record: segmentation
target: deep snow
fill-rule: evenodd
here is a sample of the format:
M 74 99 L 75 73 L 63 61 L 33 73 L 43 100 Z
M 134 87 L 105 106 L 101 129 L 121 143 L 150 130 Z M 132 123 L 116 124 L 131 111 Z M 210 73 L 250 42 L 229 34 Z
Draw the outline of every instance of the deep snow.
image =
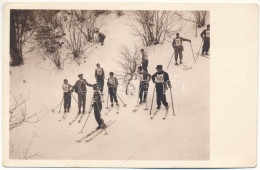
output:
M 67 124 L 75 117 L 77 110 L 77 105 L 72 97 L 72 108 L 66 120 L 58 122 L 63 113 L 57 114 L 58 108 L 54 114 L 50 110 L 53 108 L 62 100 L 62 91 L 61 87 L 63 79 L 67 78 L 70 84 L 74 84 L 79 73 L 83 73 L 88 82 L 95 83 L 94 72 L 97 62 L 104 68 L 107 77 L 110 71 L 114 71 L 116 67 L 115 61 L 121 46 L 126 45 L 131 48 L 136 44 L 140 45 L 140 39 L 132 34 L 130 28 L 127 24 L 128 20 L 126 15 L 119 17 L 113 14 L 102 16 L 105 22 L 103 30 L 106 33 L 105 46 L 95 45 L 90 56 L 86 58 L 86 62 L 79 66 L 74 61 L 72 64 L 66 63 L 63 71 L 56 70 L 52 64 L 48 60 L 44 61 L 40 53 L 35 52 L 28 55 L 25 59 L 25 64 L 20 67 L 12 67 L 10 77 L 11 95 L 15 96 L 20 94 L 29 95 L 30 99 L 27 105 L 27 111 L 31 113 L 43 111 L 46 115 L 40 122 L 32 124 L 25 124 L 11 131 L 10 136 L 10 143 L 17 145 L 19 152 L 22 152 L 31 139 L 33 132 L 38 135 L 30 149 L 29 154 L 39 153 L 41 155 L 32 159 L 78 159 L 117 160 L 205 160 L 209 159 L 209 118 L 210 114 L 209 97 L 209 80 L 210 76 L 209 67 L 209 59 L 201 57 L 199 57 L 195 65 L 190 45 L 187 41 L 183 43 L 184 47 L 184 64 L 192 66 L 192 70 L 184 70 L 180 67 L 174 66 L 174 58 L 168 70 L 166 68 L 173 52 L 171 43 L 166 42 L 162 45 L 158 45 L 147 48 L 149 59 L 149 64 L 148 71 L 152 74 L 156 72 L 155 68 L 157 64 L 162 64 L 170 76 L 174 87 L 172 90 L 175 92 L 173 96 L 175 112 L 176 116 L 172 116 L 172 112 L 171 107 L 167 119 L 163 121 L 164 108 L 161 109 L 153 120 L 150 120 L 149 111 L 145 111 L 143 105 L 135 114 L 131 110 L 135 108 L 137 97 L 137 92 L 133 95 L 127 95 L 119 93 L 120 97 L 127 103 L 127 107 L 120 106 L 120 114 L 116 114 L 116 109 L 112 110 L 108 116 L 102 115 L 105 122 L 116 119 L 116 123 L 112 125 L 107 129 L 108 135 L 101 134 L 89 143 L 83 142 L 79 143 L 75 142 L 94 129 L 97 125 L 92 111 L 83 134 L 78 134 L 80 131 L 86 118 L 86 115 L 80 125 L 76 122 L 72 125 Z M 201 37 L 194 37 L 194 30 L 190 23 L 186 23 L 180 35 L 191 40 L 194 53 L 197 53 L 201 42 Z M 154 85 L 150 82 L 148 101 L 149 109 L 152 98 L 152 93 Z M 87 97 L 86 110 L 88 110 L 92 95 L 93 90 L 88 88 L 89 95 Z M 11 159 L 20 159 L 22 153 L 13 153 L 9 155 Z M 106 98 L 107 94 L 105 89 L 105 100 L 102 113 L 106 112 Z M 168 91 L 167 96 L 167 101 L 170 102 L 170 95 Z M 198 30 L 199 35 L 203 28 Z M 76 92 L 72 94 L 77 98 Z M 133 83 L 138 84 L 136 79 Z M 153 108 L 157 107 L 154 102 Z

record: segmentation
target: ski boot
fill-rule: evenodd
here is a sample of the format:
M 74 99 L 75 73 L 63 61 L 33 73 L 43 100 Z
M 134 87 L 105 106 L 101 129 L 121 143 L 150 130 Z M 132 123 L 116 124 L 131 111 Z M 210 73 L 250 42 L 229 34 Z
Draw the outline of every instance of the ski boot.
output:
M 69 107 L 67 110 L 68 114 L 69 112 Z
M 181 64 L 183 64 L 181 60 L 180 63 Z
M 169 109 L 169 105 L 168 105 L 165 107 L 167 111 Z
M 102 128 L 103 127 L 99 124 L 97 128 L 95 129 L 98 130 Z
M 117 107 L 119 107 L 118 101 L 116 104 Z
M 113 103 L 109 106 L 112 107 L 114 106 Z
M 176 66 L 179 65 L 177 61 L 175 63 Z
M 66 113 L 66 109 L 64 109 L 64 113 Z
M 159 104 L 156 109 L 159 110 L 161 106 Z
M 139 102 L 140 105 L 143 103 L 141 99 Z
M 79 109 L 78 114 L 81 114 L 81 110 L 80 111 Z

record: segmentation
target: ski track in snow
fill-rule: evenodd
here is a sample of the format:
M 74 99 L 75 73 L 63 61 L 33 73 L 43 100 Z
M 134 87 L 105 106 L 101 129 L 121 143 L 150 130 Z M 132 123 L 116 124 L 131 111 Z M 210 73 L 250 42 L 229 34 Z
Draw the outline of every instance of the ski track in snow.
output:
M 103 29 L 106 35 L 104 46 L 95 45 L 91 54 L 81 66 L 74 63 L 70 65 L 65 65 L 64 71 L 57 71 L 48 60 L 44 62 L 40 56 L 36 53 L 28 54 L 25 60 L 25 65 L 18 67 L 12 67 L 10 79 L 11 95 L 17 95 L 21 93 L 30 95 L 30 100 L 27 104 L 27 110 L 31 113 L 37 112 L 42 109 L 46 109 L 49 111 L 43 120 L 35 124 L 26 124 L 14 130 L 10 133 L 10 142 L 18 142 L 21 146 L 25 146 L 31 138 L 33 131 L 41 136 L 35 140 L 30 151 L 31 153 L 38 152 L 42 155 L 33 159 L 70 159 L 125 160 L 209 160 L 209 78 L 210 74 L 209 69 L 209 59 L 201 57 L 199 57 L 195 65 L 189 42 L 183 42 L 184 48 L 184 57 L 183 61 L 185 65 L 192 66 L 192 70 L 184 70 L 180 67 L 174 66 L 174 57 L 168 71 L 166 68 L 173 52 L 171 43 L 166 42 L 162 45 L 159 45 L 146 48 L 149 56 L 149 65 L 148 70 L 150 74 L 154 73 L 157 64 L 162 64 L 164 68 L 169 74 L 176 92 L 173 96 L 175 112 L 176 116 L 172 116 L 172 107 L 170 109 L 166 120 L 161 120 L 165 112 L 163 106 L 152 121 L 150 119 L 149 110 L 145 111 L 145 105 L 140 108 L 133 114 L 132 110 L 136 104 L 137 94 L 127 96 L 119 93 L 120 97 L 127 103 L 127 107 L 123 107 L 119 99 L 120 107 L 120 114 L 116 114 L 116 108 L 112 109 L 107 116 L 103 114 L 102 116 L 105 122 L 116 119 L 117 123 L 107 129 L 108 135 L 99 134 L 101 135 L 89 143 L 83 142 L 79 143 L 75 141 L 92 131 L 97 125 L 92 111 L 88 121 L 82 134 L 78 134 L 86 120 L 88 112 L 83 118 L 80 124 L 76 120 L 72 126 L 68 124 L 75 116 L 77 112 L 77 105 L 72 97 L 72 106 L 65 120 L 59 121 L 63 113 L 63 106 L 60 114 L 57 114 L 59 108 L 57 108 L 55 113 L 50 112 L 62 99 L 63 92 L 61 86 L 66 77 L 73 86 L 79 73 L 83 73 L 88 82 L 95 83 L 94 72 L 96 67 L 96 63 L 100 63 L 106 73 L 107 78 L 109 71 L 114 71 L 116 66 L 115 62 L 116 58 L 119 54 L 119 50 L 122 45 L 128 45 L 128 47 L 133 47 L 135 43 L 141 42 L 138 37 L 133 36 L 127 22 L 127 16 L 117 17 L 112 14 L 109 15 L 103 16 L 106 23 Z M 194 38 L 194 29 L 187 23 L 180 35 L 192 40 L 194 53 L 197 53 L 201 42 L 201 37 Z M 86 104 L 86 111 L 88 111 L 93 91 L 89 86 Z M 148 101 L 148 109 L 150 106 L 154 85 L 150 82 Z M 106 112 L 106 101 L 107 89 L 105 86 L 105 101 L 103 104 L 102 114 Z M 167 101 L 170 102 L 170 98 L 169 91 L 167 91 Z M 156 98 L 155 98 L 152 113 L 156 107 Z M 17 158 L 16 155 L 11 155 L 11 158 Z M 198 35 L 202 30 L 202 28 L 198 30 Z M 76 93 L 72 94 L 78 99 Z

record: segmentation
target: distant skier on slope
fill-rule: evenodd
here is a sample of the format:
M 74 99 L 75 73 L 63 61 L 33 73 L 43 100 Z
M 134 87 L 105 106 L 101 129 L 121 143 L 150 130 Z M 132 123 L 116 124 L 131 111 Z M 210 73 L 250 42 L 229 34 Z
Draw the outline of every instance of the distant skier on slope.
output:
M 179 36 L 179 33 L 177 33 L 176 36 L 177 37 L 173 39 L 173 41 L 172 45 L 174 49 L 175 55 L 175 65 L 178 65 L 177 59 L 178 61 L 178 55 L 180 59 L 180 64 L 182 64 L 183 55 L 182 52 L 184 49 L 182 43 L 182 41 L 187 41 L 191 43 L 191 40 L 187 39 L 184 38 Z
M 102 97 L 103 95 L 104 80 L 105 76 L 104 69 L 100 67 L 100 65 L 98 62 L 96 66 L 97 66 L 97 67 L 95 71 L 95 76 L 98 87 L 100 90 Z
M 139 94 L 138 93 L 139 97 L 139 104 L 142 104 L 144 102 L 145 104 L 146 100 L 149 87 L 149 83 L 151 78 L 151 76 L 148 72 L 144 71 L 143 70 L 142 66 L 139 66 L 138 69 L 138 76 L 140 79 Z
M 87 88 L 85 87 L 88 86 L 93 87 L 93 85 L 88 83 L 85 78 L 84 80 L 83 78 L 83 74 L 80 74 L 78 75 L 79 79 L 80 80 L 76 81 L 75 85 L 74 85 L 72 90 L 76 89 L 75 90 L 75 91 L 78 95 L 78 110 L 79 108 L 78 114 L 81 114 L 81 106 L 83 108 L 83 112 L 82 113 L 85 114 L 86 97 Z
M 144 71 L 148 72 L 147 68 L 148 66 L 149 60 L 148 59 L 148 55 L 146 51 L 144 51 L 144 49 L 139 50 L 141 51 L 142 57 L 142 66 Z
M 62 84 L 62 88 L 64 93 L 63 95 L 64 103 L 64 113 L 69 112 L 69 110 L 71 106 L 71 88 L 73 88 L 73 86 L 69 84 L 67 79 L 64 79 L 64 84 Z
M 207 25 L 207 29 L 206 29 L 201 33 L 201 37 L 202 37 L 204 43 L 203 44 L 202 51 L 202 55 L 208 55 L 208 52 L 210 48 L 210 25 Z
M 99 91 L 98 86 L 96 83 L 93 88 L 94 92 L 92 101 L 93 101 L 92 107 L 94 107 L 94 112 L 95 118 L 98 124 L 98 127 L 96 128 L 97 130 L 101 128 L 105 128 L 107 126 L 104 124 L 104 120 L 101 117 L 102 105 L 101 100 L 101 96 Z
M 105 45 L 104 44 L 104 41 L 106 37 L 103 33 L 99 32 L 98 36 L 99 38 L 100 43 L 101 41 L 101 46 Z
M 171 88 L 171 84 L 169 80 L 169 76 L 168 73 L 162 70 L 162 65 L 157 65 L 156 70 L 157 68 L 157 72 L 153 75 L 152 76 L 152 80 L 155 84 L 156 91 L 157 97 L 157 109 L 160 109 L 161 105 L 161 101 L 166 108 L 167 109 L 169 108 L 168 104 L 166 100 L 166 96 L 165 93 L 169 86 L 169 88 Z
M 116 77 L 114 77 L 114 73 L 112 71 L 111 73 L 110 71 L 109 76 L 107 83 L 109 95 L 110 95 L 111 107 L 113 107 L 113 101 L 115 101 L 117 106 L 119 106 L 117 98 L 117 91 L 118 81 Z

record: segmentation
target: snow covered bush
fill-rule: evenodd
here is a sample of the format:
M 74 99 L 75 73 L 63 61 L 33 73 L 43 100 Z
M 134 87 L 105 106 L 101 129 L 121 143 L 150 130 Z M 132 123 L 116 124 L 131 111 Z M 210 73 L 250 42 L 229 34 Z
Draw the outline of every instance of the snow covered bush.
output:
M 132 16 L 129 17 L 130 23 L 130 25 L 135 34 L 141 38 L 144 45 L 148 46 L 155 45 L 159 44 L 164 42 L 165 38 L 169 36 L 178 30 L 177 26 L 180 22 L 180 17 L 173 12 L 171 11 L 157 11 L 154 10 L 150 11 L 134 11 Z
M 9 130 L 13 130 L 13 129 L 18 127 L 25 123 L 35 123 L 41 120 L 42 119 L 40 113 L 29 114 L 27 110 L 26 103 L 28 102 L 29 98 L 28 96 L 24 96 L 23 94 L 18 95 L 20 96 L 15 96 L 11 98 L 9 110 Z
M 58 69 L 62 68 L 61 64 L 62 62 L 61 52 L 61 48 L 64 42 L 61 41 L 63 36 L 65 35 L 63 28 L 61 17 L 57 14 L 61 11 L 53 10 L 46 10 L 44 11 L 38 11 L 38 22 L 39 26 L 36 31 L 36 39 L 40 48 L 42 49 L 44 54 L 55 64 Z
M 11 62 L 11 66 L 16 66 L 22 64 L 23 64 L 23 56 L 33 50 L 33 48 L 30 48 L 27 52 L 23 51 L 23 48 L 26 42 L 31 39 L 31 37 L 33 34 L 35 30 L 36 24 L 36 16 L 34 11 L 28 10 L 11 10 L 10 13 L 10 50 Z
M 123 80 L 126 85 L 125 90 L 125 92 L 128 96 L 129 90 L 129 86 L 131 85 L 131 81 L 132 81 L 136 73 L 137 68 L 139 65 L 141 61 L 140 49 L 139 48 L 135 46 L 135 48 L 132 52 L 128 47 L 124 46 L 121 48 L 120 55 L 118 58 L 117 63 L 120 69 L 120 71 L 117 71 L 117 76 L 121 79 Z

